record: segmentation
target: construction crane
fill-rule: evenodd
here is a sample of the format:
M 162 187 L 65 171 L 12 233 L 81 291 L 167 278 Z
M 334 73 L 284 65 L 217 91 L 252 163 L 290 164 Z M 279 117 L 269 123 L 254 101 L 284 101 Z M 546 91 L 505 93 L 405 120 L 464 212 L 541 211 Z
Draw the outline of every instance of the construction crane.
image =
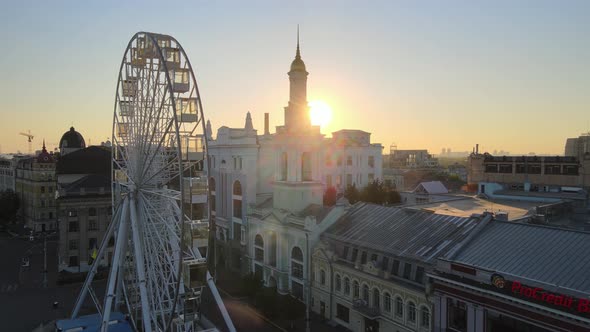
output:
M 35 136 L 31 134 L 30 130 L 28 130 L 28 133 L 22 133 L 24 132 L 19 133 L 19 134 L 27 137 L 28 141 L 28 153 L 31 154 L 32 154 L 32 141 L 34 137 Z

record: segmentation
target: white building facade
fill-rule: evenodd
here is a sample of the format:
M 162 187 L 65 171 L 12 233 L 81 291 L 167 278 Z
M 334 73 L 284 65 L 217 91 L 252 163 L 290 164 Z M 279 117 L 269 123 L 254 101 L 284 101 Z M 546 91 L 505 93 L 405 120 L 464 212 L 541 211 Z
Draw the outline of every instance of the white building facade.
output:
M 210 186 L 212 190 L 212 213 L 216 226 L 216 262 L 218 267 L 222 266 L 244 273 L 257 273 L 268 286 L 276 287 L 279 293 L 292 293 L 300 299 L 308 298 L 305 285 L 309 282 L 308 264 L 311 251 L 322 231 L 342 213 L 343 206 L 328 208 L 323 206 L 323 196 L 327 187 L 333 186 L 342 193 L 347 185 L 355 185 L 360 188 L 375 180 L 382 179 L 382 145 L 370 143 L 370 133 L 359 130 L 343 130 L 334 132 L 332 138 L 325 138 L 319 127 L 311 125 L 307 96 L 307 72 L 297 44 L 297 53 L 288 73 L 290 82 L 290 96 L 288 104 L 284 109 L 284 125 L 276 127 L 276 133 L 270 133 L 266 113 L 264 133 L 259 135 L 253 127 L 251 113 L 247 114 L 244 128 L 220 127 L 214 140 L 208 123 L 209 151 L 211 167 Z

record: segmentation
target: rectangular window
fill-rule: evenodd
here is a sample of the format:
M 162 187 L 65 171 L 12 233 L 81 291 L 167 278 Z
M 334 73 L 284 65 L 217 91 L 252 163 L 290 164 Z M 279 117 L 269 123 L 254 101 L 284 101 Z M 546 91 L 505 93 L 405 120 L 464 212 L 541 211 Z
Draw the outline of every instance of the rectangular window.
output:
M 420 266 L 418 266 L 416 270 L 415 279 L 415 281 L 419 283 L 423 283 L 424 273 L 424 268 Z
M 340 304 L 337 304 L 337 310 L 336 317 L 342 321 L 349 323 L 349 308 Z
M 68 212 L 68 216 L 71 217 L 76 217 L 77 215 L 77 211 L 75 210 L 69 210 Z
M 372 168 L 376 165 L 375 164 L 374 156 L 369 156 L 368 159 L 368 166 Z
M 77 250 L 78 248 L 78 240 L 69 240 L 69 250 Z
M 399 266 L 400 264 L 399 260 L 394 260 L 392 266 L 391 274 L 392 273 L 394 275 L 398 275 L 399 271 Z
M 264 250 L 260 248 L 255 248 L 255 260 L 261 262 L 263 261 L 264 257 Z
M 343 250 L 343 259 L 347 260 L 348 259 L 348 255 L 349 247 L 347 246 L 345 246 Z
M 499 173 L 512 173 L 512 164 L 500 164 L 499 167 Z
M 354 248 L 353 248 L 351 260 L 352 262 L 356 262 L 356 261 L 358 254 L 358 249 Z
M 564 165 L 563 168 L 563 174 L 566 175 L 578 175 L 578 166 L 576 165 Z
M 352 166 L 352 156 L 347 156 L 347 166 Z
M 537 165 L 539 164 L 535 165 L 528 165 L 528 169 L 527 173 L 532 174 L 541 174 L 541 165 Z
M 337 166 L 342 166 L 343 160 L 342 156 L 339 156 L 337 159 Z
M 78 232 L 79 230 L 78 222 L 74 222 L 69 222 L 68 227 L 68 232 Z
M 366 264 L 367 260 L 367 252 L 365 251 L 363 251 L 361 255 L 361 264 Z
M 411 264 L 409 263 L 405 263 L 404 268 L 403 277 L 406 279 L 410 279 L 411 273 Z
M 45 188 L 46 187 L 42 186 L 41 185 L 40 190 L 41 193 L 45 193 Z
M 237 218 L 242 218 L 242 201 L 238 199 L 234 199 L 233 202 L 233 216 Z
M 376 262 L 377 262 L 378 255 L 376 254 L 372 254 L 371 257 L 371 261 Z
M 303 285 L 297 282 L 293 282 L 291 283 L 292 291 L 292 295 L 298 299 L 301 300 L 303 299 Z
M 241 224 L 237 223 L 233 223 L 233 239 L 237 239 L 241 238 Z
M 526 172 L 526 169 L 525 164 L 517 164 L 516 167 L 516 173 L 518 174 L 522 174 Z
M 485 172 L 488 173 L 497 173 L 498 171 L 498 165 L 496 164 L 486 164 L 485 167 Z
M 94 231 L 98 230 L 98 225 L 96 220 L 89 220 L 88 225 L 88 230 L 90 231 Z
M 69 259 L 69 267 L 74 267 L 79 265 L 78 260 L 78 256 L 70 256 Z
M 545 165 L 545 174 L 561 174 L 561 166 L 559 165 Z
M 369 173 L 368 176 L 368 184 L 369 184 L 373 183 L 375 179 L 374 180 L 374 175 L 373 173 Z
M 388 267 L 389 263 L 389 261 L 388 257 L 385 257 L 385 255 L 382 259 L 382 264 L 381 262 L 382 270 L 385 271 L 386 271 Z
M 294 261 L 292 261 L 291 264 L 291 275 L 296 278 L 302 279 L 303 277 L 303 265 Z
M 467 331 L 467 316 L 466 307 L 465 303 L 457 300 L 448 299 L 447 311 L 448 313 L 448 326 L 456 331 L 465 332 Z
M 347 186 L 351 186 L 353 183 L 352 178 L 352 174 L 347 174 L 346 180 L 346 184 Z

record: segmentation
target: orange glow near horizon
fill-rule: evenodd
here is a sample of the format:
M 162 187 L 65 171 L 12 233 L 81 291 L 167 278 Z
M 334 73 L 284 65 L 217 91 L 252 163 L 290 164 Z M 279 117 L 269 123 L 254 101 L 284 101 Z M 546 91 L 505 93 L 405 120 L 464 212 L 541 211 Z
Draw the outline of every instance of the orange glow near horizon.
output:
M 320 100 L 317 100 L 309 102 L 310 112 L 310 116 L 312 125 L 319 125 L 322 129 L 329 125 L 332 119 L 332 110 L 330 106 L 325 102 Z

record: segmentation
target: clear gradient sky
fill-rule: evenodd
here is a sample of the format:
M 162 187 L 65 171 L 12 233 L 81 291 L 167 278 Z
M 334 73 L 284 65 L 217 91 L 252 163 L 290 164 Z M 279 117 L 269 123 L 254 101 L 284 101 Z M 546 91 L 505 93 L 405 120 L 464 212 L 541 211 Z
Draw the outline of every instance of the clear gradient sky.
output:
M 425 148 L 436 154 L 449 146 L 453 151 L 470 150 L 477 142 L 486 151 L 503 150 L 521 154 L 532 152 L 562 155 L 566 138 L 590 131 L 590 1 L 391 1 L 157 1 L 2 1 L 0 13 L 0 149 L 2 153 L 27 150 L 26 138 L 17 134 L 30 129 L 36 136 L 34 145 L 38 150 L 44 137 L 51 149 L 72 124 L 93 145 L 111 136 L 113 104 L 119 64 L 128 41 L 137 30 L 172 34 L 183 45 L 195 69 L 207 117 L 215 129 L 221 126 L 243 127 L 246 111 L 251 111 L 254 125 L 262 133 L 264 112 L 269 112 L 272 126 L 283 124 L 283 108 L 288 102 L 288 70 L 295 53 L 296 27 L 300 23 L 302 56 L 310 73 L 308 81 L 308 100 L 325 100 L 334 110 L 332 123 L 321 131 L 328 134 L 337 129 L 361 129 L 372 133 L 372 141 L 383 143 L 386 152 L 394 141 L 400 149 Z

